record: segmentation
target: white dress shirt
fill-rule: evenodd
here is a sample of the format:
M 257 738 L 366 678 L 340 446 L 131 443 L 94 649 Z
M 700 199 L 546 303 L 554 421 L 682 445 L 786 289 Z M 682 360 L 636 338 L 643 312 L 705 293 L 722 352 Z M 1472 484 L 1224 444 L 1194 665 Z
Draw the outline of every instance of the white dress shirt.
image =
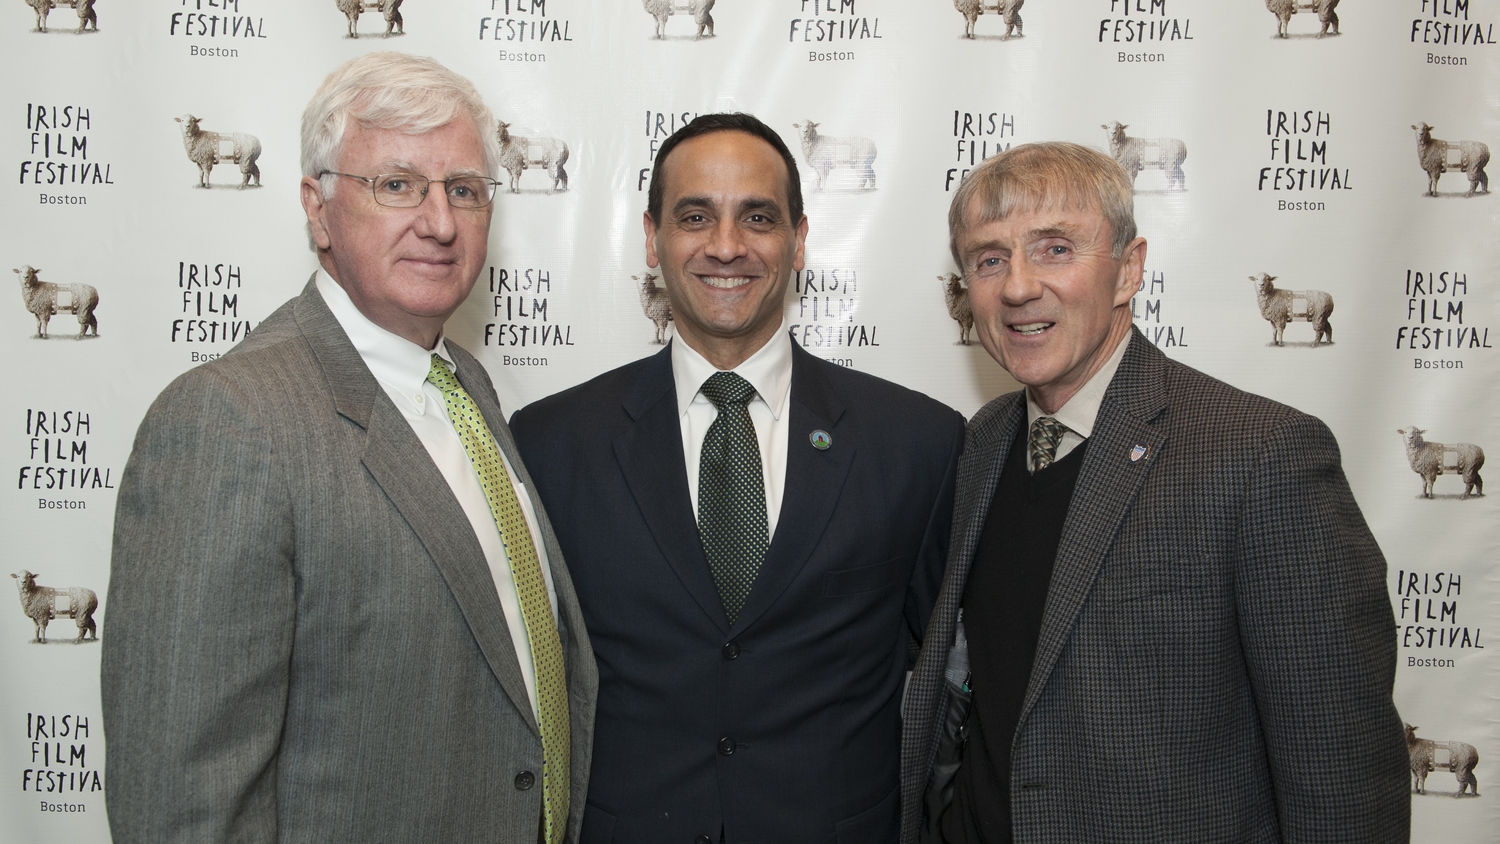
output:
M 480 544 L 494 580 L 534 713 L 538 713 L 535 671 L 528 636 L 506 550 L 478 478 L 473 469 L 461 440 L 450 422 L 443 393 L 426 379 L 431 367 L 431 354 L 438 354 L 456 371 L 442 335 L 431 352 L 373 323 L 358 310 L 342 287 L 320 268 L 316 276 L 317 289 L 378 383 L 403 415 L 456 496 Z M 547 555 L 530 498 L 502 450 L 501 455 L 527 523 L 556 620 L 557 600 Z
M 768 539 L 775 536 L 785 483 L 789 424 L 789 395 L 792 370 L 791 342 L 784 319 L 782 325 L 766 344 L 733 370 L 755 388 L 756 394 L 748 404 L 748 412 L 755 430 L 760 453 L 768 522 Z M 718 409 L 701 392 L 702 384 L 719 370 L 679 337 L 673 337 L 670 351 L 679 412 L 688 483 L 694 514 L 698 511 L 698 484 L 702 445 L 709 428 L 717 417 Z
M 1030 388 L 1026 389 L 1027 407 L 1027 429 L 1023 434 L 1029 436 L 1030 425 L 1039 417 L 1049 415 L 1068 428 L 1060 439 L 1054 460 L 1060 460 L 1088 438 L 1091 434 L 1105 393 L 1115 374 L 1127 348 L 1133 332 L 1128 332 L 1105 363 L 1056 413 L 1046 415 L 1033 399 Z M 1034 472 L 1035 466 L 1028 446 L 1028 470 Z

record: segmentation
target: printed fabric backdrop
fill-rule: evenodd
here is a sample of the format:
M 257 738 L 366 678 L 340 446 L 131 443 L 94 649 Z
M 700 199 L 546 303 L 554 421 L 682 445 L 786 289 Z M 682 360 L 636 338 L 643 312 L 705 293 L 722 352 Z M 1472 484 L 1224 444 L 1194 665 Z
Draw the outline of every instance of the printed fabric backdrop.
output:
M 667 135 L 700 112 L 749 110 L 780 132 L 799 158 L 810 224 L 806 266 L 788 293 L 785 313 L 795 341 L 820 356 L 909 385 L 968 413 L 1015 385 L 974 342 L 965 290 L 948 253 L 945 216 L 952 189 L 981 160 L 1016 143 L 1059 138 L 1097 146 L 1136 171 L 1136 219 L 1150 244 L 1144 284 L 1133 305 L 1137 326 L 1167 354 L 1238 386 L 1312 412 L 1333 427 L 1358 501 L 1386 554 L 1400 650 L 1395 700 L 1434 767 L 1411 807 L 1415 842 L 1496 841 L 1500 731 L 1489 633 L 1500 620 L 1497 500 L 1481 493 L 1485 449 L 1500 451 L 1500 202 L 1488 187 L 1491 147 L 1500 147 L 1500 0 L 674 0 L 0 0 L 0 161 L 0 251 L 14 291 L 0 307 L 0 459 L 14 484 L 0 499 L 4 557 L 21 602 L 0 613 L 0 784 L 3 842 L 108 840 L 96 639 L 109 637 L 108 558 L 116 491 L 137 425 L 151 400 L 177 374 L 227 351 L 305 283 L 314 266 L 297 197 L 299 113 L 330 68 L 365 51 L 392 49 L 434 56 L 475 81 L 501 123 L 505 165 L 487 266 L 448 334 L 483 360 L 509 410 L 660 349 L 673 327 L 657 274 L 645 267 L 641 221 L 652 158 Z M 1306 764 L 1329 778 L 1356 773 L 1308 746 Z M 162 635 L 193 636 L 162 617 Z

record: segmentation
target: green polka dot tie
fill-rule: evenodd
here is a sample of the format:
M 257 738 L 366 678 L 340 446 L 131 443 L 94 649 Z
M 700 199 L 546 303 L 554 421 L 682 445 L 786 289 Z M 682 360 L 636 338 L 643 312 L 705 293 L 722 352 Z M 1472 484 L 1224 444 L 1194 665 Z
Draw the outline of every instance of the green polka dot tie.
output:
M 1054 462 L 1058 445 L 1063 435 L 1069 429 L 1051 416 L 1040 416 L 1031 424 L 1029 432 L 1029 447 L 1034 471 L 1043 469 Z
M 746 406 L 756 393 L 752 385 L 734 372 L 716 372 L 700 390 L 718 409 L 718 416 L 708 430 L 702 446 L 698 484 L 698 527 L 710 568 L 731 626 L 742 608 L 766 554 L 769 542 L 765 492 L 758 440 Z
M 498 447 L 480 411 L 441 358 L 434 353 L 427 380 L 444 393 L 448 415 L 481 484 L 507 554 L 530 645 L 536 684 L 539 724 L 544 754 L 543 777 L 545 840 L 550 844 L 562 842 L 570 809 L 570 725 L 564 659 L 556 625 L 532 537 Z

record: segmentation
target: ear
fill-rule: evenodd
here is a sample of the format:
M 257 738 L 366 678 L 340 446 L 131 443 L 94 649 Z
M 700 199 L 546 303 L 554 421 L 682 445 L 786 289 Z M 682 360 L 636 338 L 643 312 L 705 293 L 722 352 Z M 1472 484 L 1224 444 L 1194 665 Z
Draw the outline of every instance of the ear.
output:
M 328 205 L 323 196 L 320 179 L 304 175 L 299 185 L 300 199 L 307 217 L 310 233 L 313 241 L 321 251 L 331 249 L 331 238 L 327 222 Z
M 643 226 L 645 234 L 646 262 L 649 267 L 654 269 L 660 266 L 660 261 L 656 249 L 657 227 L 649 212 L 643 212 Z
M 808 217 L 804 214 L 799 221 L 795 231 L 796 235 L 796 249 L 792 266 L 795 271 L 800 273 L 805 268 L 805 241 L 809 228 Z
M 1114 300 L 1115 307 L 1126 305 L 1140 291 L 1147 252 L 1147 243 L 1144 237 L 1137 237 L 1127 245 L 1122 256 L 1120 270 Z

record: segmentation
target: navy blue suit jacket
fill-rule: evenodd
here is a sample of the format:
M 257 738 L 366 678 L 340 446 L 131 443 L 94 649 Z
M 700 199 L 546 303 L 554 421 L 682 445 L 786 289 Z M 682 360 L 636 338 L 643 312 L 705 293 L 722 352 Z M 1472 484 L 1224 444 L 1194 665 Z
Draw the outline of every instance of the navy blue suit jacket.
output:
M 669 349 L 516 412 L 511 424 L 577 588 L 601 674 L 592 770 L 582 841 L 651 844 L 701 840 L 773 844 L 895 841 L 898 835 L 900 702 L 910 640 L 921 638 L 942 577 L 964 421 L 954 410 L 901 386 L 820 360 L 794 345 L 786 483 L 781 515 L 763 565 L 737 621 L 730 626 L 710 573 L 692 510 Z M 832 446 L 818 451 L 808 440 L 814 429 L 830 433 Z

